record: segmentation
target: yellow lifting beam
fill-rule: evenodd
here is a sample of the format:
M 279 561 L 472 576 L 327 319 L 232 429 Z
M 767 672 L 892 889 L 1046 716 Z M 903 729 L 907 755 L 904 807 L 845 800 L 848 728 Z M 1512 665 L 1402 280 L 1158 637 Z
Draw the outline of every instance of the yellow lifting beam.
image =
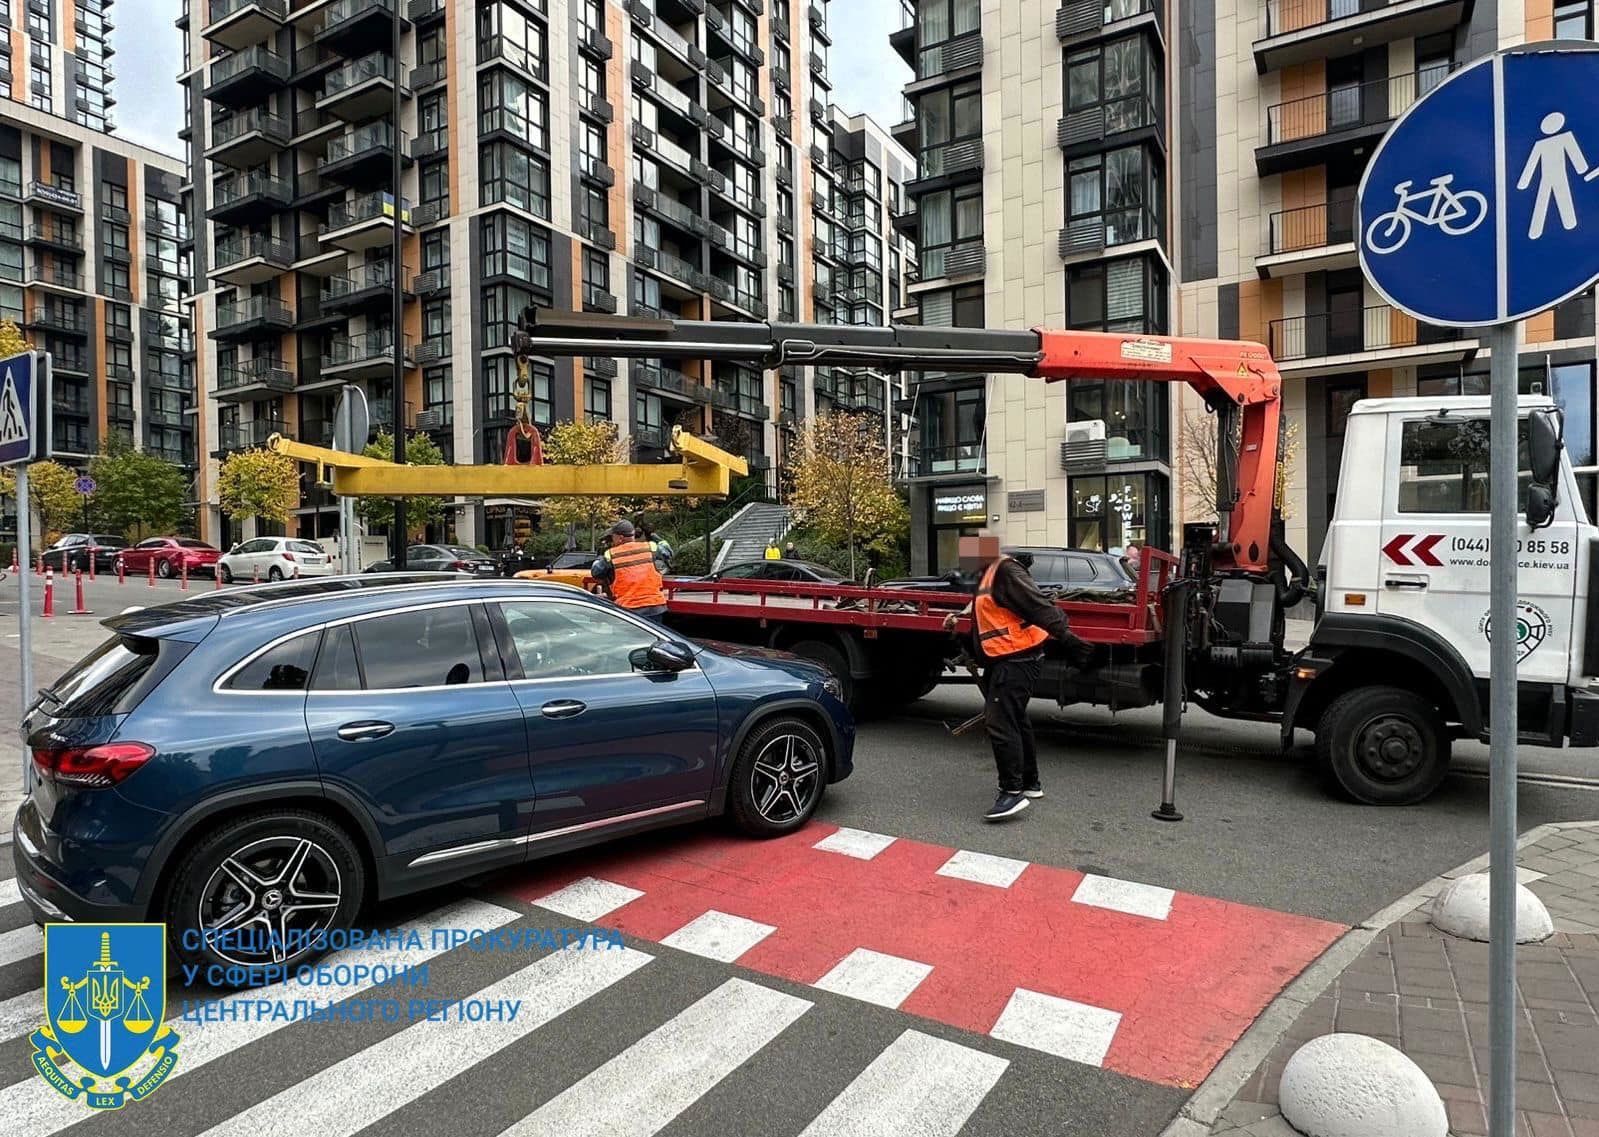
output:
M 748 475 L 748 462 L 674 426 L 671 447 L 682 459 L 678 464 L 410 466 L 302 443 L 274 434 L 267 441 L 268 450 L 317 466 L 317 481 L 341 496 L 418 497 L 491 497 L 602 496 L 609 497 L 728 496 L 733 475 Z

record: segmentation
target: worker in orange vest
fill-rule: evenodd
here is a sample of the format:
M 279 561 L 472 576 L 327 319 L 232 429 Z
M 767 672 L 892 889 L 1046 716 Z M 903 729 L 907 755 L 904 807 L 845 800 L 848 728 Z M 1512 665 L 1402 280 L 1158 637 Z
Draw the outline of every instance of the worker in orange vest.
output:
M 945 618 L 945 630 L 954 631 L 959 616 L 973 616 L 972 657 L 986 666 L 982 683 L 985 719 L 998 773 L 1000 792 L 985 817 L 990 822 L 1014 817 L 1043 795 L 1038 768 L 1034 733 L 1027 711 L 1040 675 L 1045 643 L 1052 638 L 1060 642 L 1075 665 L 1084 666 L 1092 649 L 1070 631 L 1064 612 L 1042 593 L 1020 561 L 1001 553 L 997 536 L 964 536 L 960 538 L 961 569 L 978 576 L 975 597 L 965 610 Z
M 668 564 L 667 556 L 657 541 L 638 541 L 633 523 L 624 519 L 613 526 L 610 532 L 610 544 L 593 564 L 590 575 L 606 586 L 616 603 L 641 615 L 657 617 L 666 613 L 666 597 L 664 592 L 662 571 Z

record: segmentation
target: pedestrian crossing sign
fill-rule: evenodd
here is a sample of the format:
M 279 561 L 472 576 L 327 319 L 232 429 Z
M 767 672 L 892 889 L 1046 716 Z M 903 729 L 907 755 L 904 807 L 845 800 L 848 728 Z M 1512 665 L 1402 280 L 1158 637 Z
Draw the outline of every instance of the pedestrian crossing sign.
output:
M 48 451 L 39 445 L 48 425 L 47 382 L 48 368 L 41 365 L 44 358 L 30 352 L 0 360 L 0 466 L 23 464 L 48 456 Z

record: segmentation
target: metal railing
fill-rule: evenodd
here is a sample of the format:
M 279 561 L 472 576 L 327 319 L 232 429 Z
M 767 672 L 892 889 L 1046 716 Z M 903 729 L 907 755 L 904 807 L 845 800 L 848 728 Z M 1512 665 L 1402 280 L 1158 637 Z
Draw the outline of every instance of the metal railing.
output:
M 227 390 L 254 385 L 263 385 L 271 390 L 287 392 L 294 388 L 293 374 L 282 360 L 268 357 L 257 357 L 232 366 L 219 369 L 217 385 L 217 390 Z
M 394 139 L 394 132 L 391 124 L 385 120 L 367 124 L 354 131 L 330 139 L 325 156 L 317 161 L 320 168 L 391 147 Z
M 1321 358 L 1453 342 L 1462 339 L 1465 333 L 1457 328 L 1428 326 L 1386 304 L 1344 312 L 1315 314 L 1273 320 L 1269 327 L 1268 345 L 1272 355 L 1279 362 Z
M 32 309 L 29 323 L 35 326 L 51 329 L 75 332 L 85 332 L 89 329 L 83 314 L 41 305 Z
M 360 195 L 347 201 L 333 203 L 329 209 L 327 222 L 322 228 L 323 233 L 330 232 L 353 225 L 375 220 L 391 219 L 394 215 L 392 200 L 386 193 L 373 192 Z
M 1064 256 L 1101 250 L 1140 241 L 1158 239 L 1161 235 L 1160 218 L 1147 206 L 1140 206 L 1108 211 L 1069 219 L 1061 234 L 1060 253 Z
M 1329 24 L 1367 12 L 1382 10 L 1357 0 L 1266 0 L 1266 36 L 1271 37 Z
M 84 278 L 82 273 L 73 269 L 67 269 L 48 261 L 34 261 L 26 275 L 28 281 L 45 283 L 64 288 L 82 291 Z
M 1381 126 L 1393 120 L 1443 77 L 1443 68 L 1421 74 L 1407 73 L 1385 79 L 1334 88 L 1326 92 L 1273 105 L 1267 108 L 1267 145 L 1274 145 L 1319 137 L 1360 126 Z
M 1324 203 L 1276 212 L 1269 216 L 1268 250 L 1273 254 L 1294 252 L 1353 242 L 1354 238 L 1353 200 L 1337 203 Z
M 321 360 L 324 371 L 330 368 L 376 361 L 392 360 L 395 346 L 395 338 L 391 330 L 376 329 L 355 335 L 335 339 L 330 342 L 328 351 L 323 354 Z M 405 354 L 410 355 L 410 336 L 403 339 Z
M 234 451 L 265 446 L 271 434 L 289 435 L 286 425 L 281 419 L 258 419 L 247 423 L 224 423 L 219 426 L 218 437 L 218 449 L 222 451 Z
M 256 172 L 236 176 L 215 184 L 213 189 L 214 207 L 224 207 L 248 197 L 260 195 L 286 204 L 292 197 L 292 191 L 287 180 Z
M 251 7 L 259 8 L 264 14 L 281 22 L 287 19 L 287 5 L 285 0 L 210 0 L 208 21 L 213 24 L 223 21 L 236 13 Z
M 382 260 L 365 263 L 348 274 L 330 276 L 323 284 L 321 294 L 324 303 L 374 288 L 391 289 L 396 282 L 390 261 Z
M 946 444 L 938 446 L 921 446 L 911 462 L 916 475 L 927 476 L 950 473 L 965 473 L 983 470 L 984 461 L 984 448 L 981 440 Z
M 218 305 L 216 312 L 216 329 L 221 330 L 256 321 L 262 321 L 284 325 L 292 323 L 293 317 L 289 305 L 279 298 L 266 296 L 255 296 L 226 305 Z
M 285 81 L 289 78 L 291 67 L 290 60 L 261 45 L 254 45 L 226 56 L 212 64 L 209 81 L 213 87 L 252 70 L 261 70 L 274 77 Z
M 214 268 L 221 269 L 252 259 L 260 258 L 286 266 L 293 261 L 293 251 L 289 243 L 264 234 L 252 234 L 247 236 L 231 238 L 217 244 L 214 257 Z
M 42 242 L 80 250 L 84 247 L 83 237 L 80 230 L 66 226 L 37 223 L 31 228 L 31 239 L 36 242 Z
M 327 74 L 324 80 L 321 96 L 324 99 L 365 82 L 376 79 L 393 80 L 395 75 L 394 61 L 387 53 L 373 52 Z
M 285 143 L 290 135 L 286 120 L 280 116 L 256 108 L 242 114 L 235 115 L 228 119 L 213 123 L 211 134 L 211 143 L 213 147 L 224 145 L 258 130 L 265 135 L 275 136 Z
M 394 11 L 392 0 L 336 0 L 327 8 L 321 31 L 326 32 L 335 30 L 338 26 L 375 9 L 387 12 Z

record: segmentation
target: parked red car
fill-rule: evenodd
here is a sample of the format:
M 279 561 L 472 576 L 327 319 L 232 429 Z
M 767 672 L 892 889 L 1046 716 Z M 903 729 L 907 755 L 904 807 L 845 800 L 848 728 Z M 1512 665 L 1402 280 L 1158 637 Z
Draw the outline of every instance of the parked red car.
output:
M 157 575 L 166 578 L 178 577 L 186 563 L 189 575 L 208 575 L 215 571 L 214 567 L 221 554 L 220 550 L 204 542 L 188 538 L 160 537 L 142 541 L 130 548 L 120 551 L 118 559 L 128 574 L 146 574 L 153 563 Z

